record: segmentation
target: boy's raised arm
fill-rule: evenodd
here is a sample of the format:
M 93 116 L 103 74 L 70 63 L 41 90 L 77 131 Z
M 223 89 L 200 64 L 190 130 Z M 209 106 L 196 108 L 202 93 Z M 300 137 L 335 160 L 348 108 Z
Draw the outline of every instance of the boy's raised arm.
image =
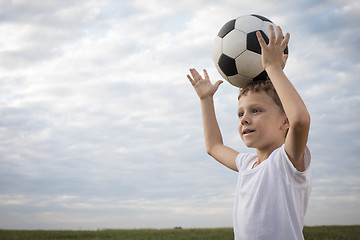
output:
M 224 165 L 233 170 L 237 171 L 235 160 L 238 152 L 230 148 L 223 145 L 222 135 L 217 122 L 214 108 L 213 97 L 219 86 L 223 82 L 220 80 L 213 84 L 211 83 L 208 75 L 206 70 L 204 70 L 204 78 L 194 69 L 190 69 L 191 76 L 187 74 L 187 77 L 190 81 L 197 93 L 200 99 L 201 103 L 202 117 L 203 121 L 205 142 L 207 153 Z
M 290 35 L 287 33 L 284 38 L 281 28 L 277 26 L 277 36 L 275 36 L 275 32 L 273 26 L 269 26 L 270 31 L 269 44 L 266 44 L 260 33 L 256 33 L 262 49 L 262 64 L 274 86 L 278 94 L 289 122 L 290 127 L 285 142 L 285 150 L 294 167 L 299 171 L 305 171 L 305 166 L 303 156 L 307 141 L 310 125 L 310 116 L 302 99 L 283 71 L 282 68 L 288 56 L 283 53 L 289 41 Z

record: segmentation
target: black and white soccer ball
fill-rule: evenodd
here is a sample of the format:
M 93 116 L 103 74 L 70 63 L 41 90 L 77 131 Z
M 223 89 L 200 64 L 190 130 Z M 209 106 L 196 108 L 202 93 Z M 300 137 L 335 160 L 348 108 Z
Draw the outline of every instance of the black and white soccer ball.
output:
M 215 39 L 213 49 L 213 59 L 217 69 L 222 77 L 233 85 L 242 88 L 252 81 L 262 80 L 267 78 L 267 74 L 262 67 L 261 58 L 261 48 L 255 32 L 259 31 L 267 44 L 269 41 L 269 25 L 276 27 L 274 23 L 263 16 L 253 14 L 239 17 L 228 22 L 222 27 Z M 288 54 L 288 48 L 287 46 L 283 53 Z

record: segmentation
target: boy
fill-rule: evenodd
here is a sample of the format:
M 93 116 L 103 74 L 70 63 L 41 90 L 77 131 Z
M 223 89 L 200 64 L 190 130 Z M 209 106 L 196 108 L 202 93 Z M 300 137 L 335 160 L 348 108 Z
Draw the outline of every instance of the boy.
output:
M 262 50 L 262 64 L 271 81 L 256 82 L 241 90 L 238 101 L 239 131 L 241 137 L 247 147 L 256 148 L 256 154 L 243 154 L 223 145 L 221 133 L 215 116 L 213 96 L 222 82 L 221 80 L 212 85 L 205 69 L 203 79 L 195 69 L 190 69 L 191 75 L 187 76 L 197 93 L 201 101 L 201 105 L 206 148 L 208 154 L 227 167 L 239 173 L 234 205 L 234 227 L 235 239 L 241 239 L 248 240 L 253 239 L 282 240 L 304 239 L 302 233 L 306 209 L 311 188 L 310 153 L 306 145 L 310 124 L 310 117 L 305 105 L 294 87 L 283 72 L 282 68 L 287 58 L 283 53 L 289 41 L 290 35 L 283 36 L 282 29 L 278 26 L 276 35 L 274 29 L 271 25 L 268 46 L 261 35 L 256 33 Z

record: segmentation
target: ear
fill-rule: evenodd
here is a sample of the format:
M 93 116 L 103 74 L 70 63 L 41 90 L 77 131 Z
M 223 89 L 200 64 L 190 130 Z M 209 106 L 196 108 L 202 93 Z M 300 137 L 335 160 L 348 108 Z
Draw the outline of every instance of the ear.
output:
M 289 121 L 287 117 L 285 117 L 283 121 L 281 126 L 281 130 L 285 130 L 289 129 L 290 126 Z

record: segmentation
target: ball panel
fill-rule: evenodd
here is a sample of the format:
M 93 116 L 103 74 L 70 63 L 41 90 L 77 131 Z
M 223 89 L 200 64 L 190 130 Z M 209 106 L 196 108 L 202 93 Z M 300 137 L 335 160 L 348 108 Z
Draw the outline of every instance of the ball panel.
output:
M 231 20 L 224 25 L 220 30 L 218 34 L 218 36 L 222 38 L 227 34 L 234 29 L 235 25 L 235 23 L 236 19 L 232 20 Z
M 262 72 L 253 79 L 253 81 L 265 80 L 268 79 L 268 76 L 265 70 L 262 71 Z
M 213 61 L 216 63 L 218 62 L 218 60 L 222 53 L 222 38 L 221 38 L 218 36 L 216 36 L 214 42 L 212 52 Z
M 261 29 L 268 37 L 270 35 L 269 28 L 270 25 L 273 25 L 274 29 L 276 29 L 276 25 L 271 22 L 263 22 L 263 25 Z M 288 46 L 287 46 L 284 51 L 285 54 L 288 54 Z
M 284 54 L 288 54 L 289 53 L 288 46 L 284 49 Z
M 246 34 L 238 30 L 235 29 L 230 32 L 223 38 L 222 45 L 222 50 L 224 54 L 234 59 L 247 49 L 246 48 L 245 42 L 246 44 Z
M 241 75 L 237 74 L 238 75 L 228 77 L 228 81 L 233 85 L 237 87 L 242 88 L 244 87 L 251 82 L 252 82 L 252 79 L 250 78 L 245 77 Z
M 274 28 L 275 29 L 276 29 L 276 25 L 271 22 L 263 22 L 263 24 L 261 28 L 261 29 L 269 38 L 270 34 L 269 27 L 271 24 Z
M 263 71 L 263 69 L 261 61 L 261 56 L 258 54 L 247 50 L 241 54 L 235 61 L 237 70 L 242 75 L 249 78 L 253 78 L 257 76 L 259 73 Z
M 252 14 L 250 15 L 258 18 L 262 20 L 262 21 L 271 22 L 272 22 L 272 21 L 265 17 L 260 15 L 254 14 Z
M 256 17 L 248 15 L 249 16 L 245 16 L 237 18 L 235 24 L 235 29 L 237 29 L 244 32 L 245 33 L 247 33 L 261 29 L 261 28 L 263 21 Z
M 221 69 L 218 64 L 216 64 L 216 68 L 221 76 L 227 81 L 229 81 L 228 78 Z
M 259 43 L 256 35 L 256 31 L 247 34 L 247 50 L 249 50 L 259 54 L 261 54 L 261 47 Z M 260 32 L 262 36 L 267 44 L 269 43 L 269 39 L 266 35 L 261 29 Z
M 219 59 L 218 62 L 218 64 L 223 73 L 227 76 L 232 76 L 237 74 L 238 72 L 236 68 L 236 66 L 235 59 L 232 58 L 224 54 L 222 54 Z

